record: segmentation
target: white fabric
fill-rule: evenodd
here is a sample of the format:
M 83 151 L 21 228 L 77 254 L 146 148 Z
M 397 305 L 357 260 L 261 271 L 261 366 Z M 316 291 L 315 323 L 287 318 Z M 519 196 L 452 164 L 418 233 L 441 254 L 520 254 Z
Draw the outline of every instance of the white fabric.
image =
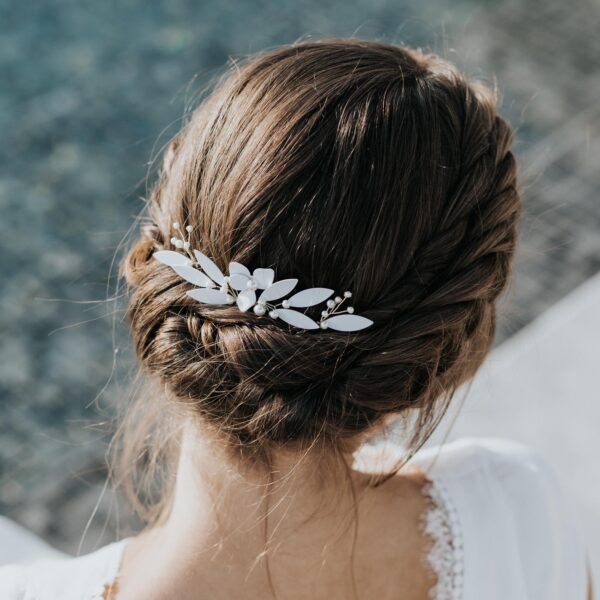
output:
M 58 558 L 66 555 L 56 550 L 28 530 L 8 519 L 0 516 L 0 566 L 7 563 L 46 558 Z
M 92 553 L 75 558 L 44 559 L 7 565 L 0 567 L 0 599 L 5 600 L 101 600 L 104 590 L 104 585 L 113 581 L 118 572 L 122 552 L 128 540 L 126 539 L 105 546 Z
M 563 496 L 552 472 L 537 454 L 517 443 L 493 439 L 467 439 L 420 451 L 410 462 L 426 471 L 432 485 L 426 490 L 433 502 L 431 510 L 425 517 L 424 526 L 439 551 L 430 553 L 429 560 L 438 570 L 438 585 L 431 593 L 435 600 L 586 600 L 587 578 L 584 552 L 573 514 Z M 117 576 L 122 553 L 128 540 L 122 540 L 79 558 L 50 558 L 0 567 L 0 599 L 5 600 L 99 600 L 106 585 Z M 452 555 L 439 549 L 452 547 Z
M 585 600 L 587 596 L 587 574 L 585 553 L 575 516 L 564 496 L 551 469 L 537 453 L 518 443 L 499 439 L 464 439 L 420 452 L 412 462 L 427 472 L 430 479 L 444 489 L 456 518 L 454 531 L 459 533 L 457 558 L 464 566 L 452 598 L 463 600 Z M 443 595 L 434 600 L 447 600 Z

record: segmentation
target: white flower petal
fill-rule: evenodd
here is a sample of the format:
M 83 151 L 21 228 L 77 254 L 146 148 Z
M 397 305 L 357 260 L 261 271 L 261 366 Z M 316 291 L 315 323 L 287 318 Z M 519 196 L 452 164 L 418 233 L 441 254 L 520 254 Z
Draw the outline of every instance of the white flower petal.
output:
M 162 263 L 166 265 L 171 267 L 187 265 L 191 263 L 190 259 L 185 255 L 180 253 L 168 250 L 156 251 L 158 252 L 153 253 L 153 257 Z
M 245 276 L 249 278 L 251 275 L 250 271 L 242 264 L 237 262 L 229 262 L 229 271 L 230 275 L 236 274 L 240 274 Z
M 223 274 L 216 264 L 209 258 L 201 252 L 197 250 L 194 250 L 194 254 L 203 271 L 215 282 L 220 285 L 222 285 L 225 283 Z
M 172 267 L 175 272 L 188 282 L 201 287 L 214 287 L 212 280 L 199 270 L 187 265 L 177 266 Z
M 250 309 L 256 302 L 256 293 L 252 290 L 246 290 L 238 294 L 236 302 L 240 310 L 244 312 Z
M 350 314 L 340 314 L 329 318 L 324 321 L 327 324 L 328 328 L 339 331 L 356 331 L 361 330 L 373 324 L 373 321 L 362 316 Z
M 231 275 L 230 274 L 230 278 L 229 282 L 232 288 L 236 290 L 247 290 L 247 283 L 250 279 L 250 277 L 243 274 L 235 273 Z
M 301 312 L 294 310 L 281 308 L 277 308 L 277 313 L 278 317 L 285 322 L 296 327 L 307 329 L 315 329 L 319 328 L 319 324 L 311 318 Z
M 257 283 L 259 289 L 265 289 L 269 287 L 273 284 L 275 274 L 274 270 L 269 268 L 268 269 L 260 268 L 254 269 L 253 276 Z
M 298 292 L 288 299 L 291 307 L 306 307 L 313 306 L 322 302 L 323 302 L 333 294 L 334 290 L 326 288 L 308 288 L 308 289 Z
M 187 295 L 202 303 L 214 305 L 227 304 L 228 294 L 215 289 L 205 288 L 197 288 L 197 289 L 186 291 Z
M 278 299 L 286 295 L 293 290 L 293 288 L 297 285 L 298 281 L 297 279 L 284 279 L 276 282 L 262 292 L 258 300 L 260 302 L 266 302 Z

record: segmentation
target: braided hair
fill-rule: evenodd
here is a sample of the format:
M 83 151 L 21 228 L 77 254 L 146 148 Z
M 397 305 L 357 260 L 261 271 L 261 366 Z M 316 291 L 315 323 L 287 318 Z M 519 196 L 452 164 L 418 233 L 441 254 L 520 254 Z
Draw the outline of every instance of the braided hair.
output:
M 196 109 L 166 151 L 162 170 L 148 200 L 147 225 L 123 262 L 122 269 L 131 289 L 129 317 L 137 355 L 144 371 L 162 383 L 174 405 L 219 433 L 226 442 L 248 456 L 258 457 L 276 448 L 315 445 L 337 450 L 360 439 L 391 415 L 411 422 L 410 443 L 415 448 L 431 433 L 459 385 L 473 376 L 491 346 L 495 324 L 495 301 L 508 283 L 520 210 L 511 127 L 497 114 L 494 95 L 485 85 L 469 80 L 447 61 L 421 51 L 381 42 L 328 38 L 302 42 L 255 55 L 235 66 Z M 190 242 L 224 268 L 230 261 L 275 268 L 277 278 L 297 277 L 301 288 L 326 285 L 352 291 L 357 312 L 373 320 L 375 325 L 359 332 L 299 331 L 282 323 L 228 306 L 201 305 L 184 294 L 190 285 L 152 258 L 152 253 L 168 246 L 173 222 L 194 224 Z

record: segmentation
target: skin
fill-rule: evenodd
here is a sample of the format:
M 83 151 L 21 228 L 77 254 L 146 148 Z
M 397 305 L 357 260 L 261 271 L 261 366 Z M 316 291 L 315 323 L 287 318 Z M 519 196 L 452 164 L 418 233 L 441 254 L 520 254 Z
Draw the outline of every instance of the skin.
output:
M 343 600 L 369 598 L 381 600 L 426 600 L 436 580 L 422 560 L 431 542 L 421 532 L 420 521 L 428 506 L 422 492 L 427 480 L 422 471 L 405 469 L 378 488 L 369 487 L 369 473 L 349 469 L 353 459 L 351 453 L 326 463 L 311 455 L 280 454 L 274 466 L 275 476 L 270 485 L 267 473 L 258 469 L 243 471 L 220 446 L 190 426 L 184 434 L 172 510 L 162 525 L 145 530 L 125 547 L 118 581 L 106 593 L 107 600 L 222 600 L 236 598 L 247 600 Z M 589 600 L 594 598 L 590 576 L 588 594 Z
M 162 525 L 145 531 L 127 545 L 123 557 L 117 591 L 111 597 L 120 600 L 146 599 L 219 600 L 238 598 L 253 600 L 275 598 L 282 600 L 376 598 L 380 600 L 425 600 L 435 580 L 422 561 L 430 542 L 422 533 L 419 520 L 427 507 L 422 488 L 428 482 L 420 471 L 403 471 L 378 488 L 369 487 L 369 474 L 350 470 L 351 455 L 315 465 L 316 457 L 291 454 L 276 456 L 274 482 L 268 487 L 268 475 L 260 469 L 242 471 L 220 447 L 189 427 L 184 436 L 172 511 Z M 351 553 L 354 544 L 353 568 L 356 588 L 352 586 Z M 359 526 L 354 529 L 355 515 Z

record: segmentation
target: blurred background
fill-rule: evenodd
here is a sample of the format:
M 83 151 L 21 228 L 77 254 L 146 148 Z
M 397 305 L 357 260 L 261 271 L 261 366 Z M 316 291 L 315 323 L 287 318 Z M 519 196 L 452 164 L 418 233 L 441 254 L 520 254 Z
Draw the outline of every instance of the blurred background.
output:
M 600 455 L 600 393 L 592 380 L 595 369 L 585 367 L 590 386 L 584 389 L 578 364 L 600 361 L 598 312 L 600 256 L 600 35 L 600 3 L 589 0 L 430 1 L 404 0 L 249 0 L 245 1 L 139 0 L 103 1 L 46 0 L 42 2 L 0 0 L 0 251 L 0 514 L 8 515 L 67 552 L 87 551 L 130 531 L 136 524 L 105 484 L 104 456 L 115 406 L 127 395 L 126 381 L 132 362 L 120 306 L 111 300 L 115 290 L 113 258 L 135 215 L 140 211 L 151 161 L 176 129 L 185 109 L 211 79 L 219 75 L 230 59 L 302 38 L 334 35 L 378 39 L 428 48 L 458 63 L 467 72 L 498 83 L 503 96 L 501 111 L 516 127 L 525 209 L 513 286 L 503 302 L 495 345 L 504 373 L 483 381 L 453 433 L 504 435 L 531 442 L 556 458 L 562 481 L 579 508 L 593 561 L 600 561 L 600 485 L 596 460 Z M 541 361 L 545 348 L 558 348 L 569 331 L 575 353 Z M 518 369 L 528 379 L 528 398 L 516 386 Z M 476 403 L 490 388 L 510 395 Z M 536 370 L 521 360 L 523 353 L 537 357 Z M 577 328 L 569 325 L 568 314 L 580 314 Z M 540 386 L 559 375 L 564 385 Z M 564 327 L 550 334 L 558 320 Z M 576 368 L 562 369 L 573 360 Z

